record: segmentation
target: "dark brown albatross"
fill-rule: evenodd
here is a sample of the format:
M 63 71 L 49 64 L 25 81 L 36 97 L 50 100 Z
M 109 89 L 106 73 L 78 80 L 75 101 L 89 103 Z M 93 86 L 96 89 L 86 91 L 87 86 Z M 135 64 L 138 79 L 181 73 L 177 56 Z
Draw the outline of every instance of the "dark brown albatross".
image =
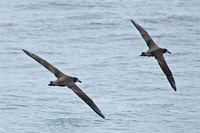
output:
M 50 81 L 49 87 L 50 86 L 67 86 L 69 88 L 74 92 L 88 105 L 100 116 L 103 118 L 105 118 L 103 114 L 102 114 L 100 110 L 94 102 L 74 83 L 76 82 L 80 82 L 81 84 L 81 81 L 76 77 L 72 77 L 67 75 L 63 73 L 46 61 L 38 56 L 30 52 L 23 49 L 22 49 L 27 55 L 31 57 L 35 60 L 42 65 L 56 76 L 58 79 L 54 81 Z
M 147 44 L 149 48 L 149 50 L 145 52 L 142 52 L 140 56 L 146 56 L 151 57 L 151 56 L 155 57 L 155 58 L 158 62 L 158 63 L 165 74 L 170 84 L 174 90 L 175 92 L 176 90 L 176 86 L 175 81 L 173 77 L 173 75 L 166 62 L 163 55 L 164 53 L 168 53 L 171 54 L 171 52 L 169 52 L 166 48 L 162 48 L 158 47 L 154 41 L 152 39 L 148 33 L 148 32 L 143 29 L 140 25 L 135 22 L 136 21 L 131 20 L 131 21 L 135 27 L 136 27 Z

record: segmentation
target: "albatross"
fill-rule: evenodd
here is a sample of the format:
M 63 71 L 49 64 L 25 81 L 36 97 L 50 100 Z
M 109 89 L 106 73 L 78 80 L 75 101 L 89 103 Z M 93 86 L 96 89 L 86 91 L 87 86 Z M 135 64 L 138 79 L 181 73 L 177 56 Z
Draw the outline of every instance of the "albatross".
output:
M 63 87 L 66 86 L 70 89 L 77 95 L 89 106 L 93 109 L 93 111 L 97 113 L 100 117 L 105 118 L 101 111 L 100 110 L 97 106 L 93 101 L 93 100 L 86 95 L 75 83 L 78 82 L 82 82 L 76 77 L 69 76 L 63 73 L 55 67 L 49 63 L 45 60 L 34 54 L 26 50 L 22 49 L 27 55 L 31 57 L 35 60 L 42 65 L 51 72 L 57 77 L 57 80 L 53 81 L 50 81 L 49 86 L 59 86 Z
M 176 88 L 176 84 L 174 79 L 173 76 L 173 75 L 167 64 L 163 55 L 163 54 L 167 53 L 171 54 L 171 52 L 170 52 L 165 48 L 161 48 L 154 42 L 150 36 L 147 31 L 145 31 L 143 27 L 138 24 L 134 21 L 130 19 L 130 20 L 132 23 L 137 29 L 138 30 L 145 41 L 148 47 L 149 47 L 148 51 L 144 52 L 142 52 L 140 56 L 142 56 L 155 57 L 155 58 L 158 62 L 159 65 L 166 76 L 170 84 L 174 90 L 174 91 L 178 90 Z

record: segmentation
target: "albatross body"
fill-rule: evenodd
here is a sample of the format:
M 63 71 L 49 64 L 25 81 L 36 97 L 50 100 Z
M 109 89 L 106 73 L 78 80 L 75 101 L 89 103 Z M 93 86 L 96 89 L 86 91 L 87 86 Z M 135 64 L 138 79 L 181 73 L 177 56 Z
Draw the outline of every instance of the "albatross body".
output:
M 172 53 L 167 50 L 168 49 L 158 47 L 157 45 L 152 39 L 149 35 L 148 32 L 143 29 L 140 25 L 135 22 L 136 21 L 131 20 L 131 21 L 133 24 L 138 30 L 145 41 L 146 43 L 149 48 L 149 50 L 145 52 L 142 52 L 140 56 L 142 56 L 155 57 L 155 58 L 158 62 L 158 63 L 160 66 L 162 70 L 165 74 L 170 84 L 174 90 L 175 92 L 176 90 L 176 86 L 175 81 L 173 77 L 173 75 L 166 62 L 163 55 L 164 53 L 168 53 L 170 54 Z
M 81 83 L 81 81 L 76 77 L 69 76 L 63 73 L 52 65 L 43 59 L 36 55 L 30 52 L 23 49 L 22 49 L 27 55 L 31 57 L 35 60 L 42 65 L 51 72 L 57 77 L 57 80 L 53 81 L 50 81 L 49 87 L 50 86 L 67 86 L 69 88 L 77 95 L 89 106 L 100 116 L 103 118 L 105 118 L 103 114 L 102 114 L 100 110 L 94 102 L 74 83 L 79 82 Z

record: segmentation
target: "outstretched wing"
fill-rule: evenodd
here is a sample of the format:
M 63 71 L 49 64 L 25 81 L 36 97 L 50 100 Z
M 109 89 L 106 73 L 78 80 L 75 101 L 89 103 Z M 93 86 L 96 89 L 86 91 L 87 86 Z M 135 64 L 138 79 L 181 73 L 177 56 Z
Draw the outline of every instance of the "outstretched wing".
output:
M 149 48 L 150 49 L 157 48 L 158 47 L 155 42 L 154 42 L 150 36 L 147 31 L 146 31 L 138 24 L 134 21 L 130 19 L 130 20 L 133 24 L 138 30 L 143 38 L 147 44 Z
M 22 49 L 27 55 L 31 57 L 46 68 L 51 72 L 58 78 L 64 75 L 63 73 L 49 63 L 45 60 L 34 54 L 26 50 Z
M 175 92 L 176 90 L 176 86 L 175 81 L 173 77 L 172 73 L 167 64 L 165 60 L 163 55 L 155 58 L 157 59 L 157 60 L 161 68 L 165 74 L 170 84 L 174 90 Z
M 89 98 L 75 83 L 72 87 L 69 88 L 73 90 L 72 91 L 76 93 L 76 95 L 78 95 L 86 104 L 87 102 L 87 105 L 91 107 L 94 111 L 95 112 L 100 116 L 103 118 L 105 118 L 103 114 L 102 114 L 100 110 L 97 106 L 92 100 L 92 99 Z

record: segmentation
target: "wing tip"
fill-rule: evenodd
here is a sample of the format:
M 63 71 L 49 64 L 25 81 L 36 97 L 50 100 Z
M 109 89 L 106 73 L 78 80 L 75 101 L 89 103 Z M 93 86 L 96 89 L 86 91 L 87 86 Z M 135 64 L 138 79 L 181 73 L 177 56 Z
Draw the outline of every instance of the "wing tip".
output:
M 139 31 L 140 33 L 143 29 L 145 31 L 139 24 L 134 21 L 135 20 L 130 19 L 130 20 L 132 23 Z
M 24 49 L 20 49 L 25 52 L 27 51 Z
M 95 111 L 93 112 L 97 112 L 95 113 L 98 114 L 101 118 L 105 119 L 105 117 L 99 108 L 96 106 L 96 108 L 92 108 L 94 107 L 91 108 Z
M 173 87 L 174 91 L 177 91 L 177 89 L 175 85 Z
M 97 114 L 104 119 L 105 119 L 105 117 L 101 112 L 99 113 Z
M 134 20 L 130 19 L 130 20 L 136 27 L 136 22 Z
M 24 49 L 20 49 L 28 55 L 31 53 Z
M 174 91 L 178 91 L 177 90 L 175 82 L 170 82 L 171 86 L 174 90 Z

